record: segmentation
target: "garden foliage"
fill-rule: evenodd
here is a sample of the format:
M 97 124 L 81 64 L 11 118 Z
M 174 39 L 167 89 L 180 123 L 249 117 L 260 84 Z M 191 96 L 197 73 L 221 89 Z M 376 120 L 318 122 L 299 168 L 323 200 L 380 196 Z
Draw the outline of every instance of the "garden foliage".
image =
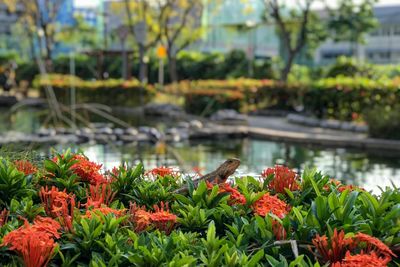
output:
M 238 177 L 228 183 L 217 185 L 201 182 L 195 189 L 190 177 L 167 167 L 161 167 L 146 171 L 141 164 L 133 167 L 125 165 L 103 172 L 102 166 L 88 160 L 85 156 L 67 151 L 36 166 L 27 161 L 13 161 L 3 158 L 0 165 L 1 210 L 0 215 L 0 265 L 5 266 L 240 266 L 394 266 L 399 265 L 400 239 L 400 190 L 396 187 L 383 189 L 380 195 L 375 195 L 357 186 L 345 185 L 314 170 L 305 170 L 301 176 L 284 166 L 277 166 L 265 170 L 259 179 L 251 177 Z M 172 193 L 184 183 L 188 183 L 190 192 L 186 195 Z
M 326 78 L 304 83 L 295 82 L 285 83 L 273 80 L 238 79 L 230 80 L 216 80 L 182 81 L 177 85 L 167 87 L 172 93 L 180 92 L 185 95 L 188 111 L 199 114 L 213 101 L 213 110 L 228 108 L 234 108 L 244 111 L 255 109 L 300 110 L 320 118 L 335 119 L 349 121 L 357 119 L 364 119 L 369 111 L 378 107 L 385 109 L 395 106 L 400 100 L 400 86 L 399 79 L 387 79 L 375 80 L 359 77 L 353 78 L 341 76 L 334 78 Z M 196 99 L 196 103 L 193 103 L 192 99 Z
M 46 98 L 48 85 L 52 87 L 57 98 L 61 102 L 68 105 L 70 101 L 71 88 L 73 85 L 76 89 L 76 97 L 77 103 L 98 103 L 113 106 L 129 106 L 133 107 L 145 104 L 151 100 L 155 92 L 153 87 L 142 84 L 136 79 L 126 81 L 119 79 L 112 79 L 92 81 L 86 81 L 74 76 L 69 75 L 51 74 L 52 75 L 37 76 L 34 82 L 35 87 L 39 89 L 40 96 Z

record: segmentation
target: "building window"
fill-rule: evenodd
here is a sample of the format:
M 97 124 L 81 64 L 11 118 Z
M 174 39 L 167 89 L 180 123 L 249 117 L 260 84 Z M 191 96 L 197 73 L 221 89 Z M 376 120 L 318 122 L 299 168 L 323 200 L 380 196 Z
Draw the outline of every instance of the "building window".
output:
M 389 26 L 385 26 L 381 28 L 381 32 L 382 34 L 380 35 L 385 36 L 390 36 L 391 34 L 391 27 Z
M 400 36 L 400 26 L 399 25 L 395 25 L 397 26 L 394 26 L 394 29 L 393 34 L 397 36 Z
M 379 36 L 379 30 L 375 30 L 371 32 L 370 35 L 371 36 Z
M 386 52 L 381 52 L 379 53 L 379 57 L 382 59 L 389 59 L 391 54 L 390 51 L 384 51 Z
M 341 56 L 351 57 L 352 53 L 348 51 L 326 51 L 321 53 L 321 58 L 326 60 L 330 60 L 335 59 Z

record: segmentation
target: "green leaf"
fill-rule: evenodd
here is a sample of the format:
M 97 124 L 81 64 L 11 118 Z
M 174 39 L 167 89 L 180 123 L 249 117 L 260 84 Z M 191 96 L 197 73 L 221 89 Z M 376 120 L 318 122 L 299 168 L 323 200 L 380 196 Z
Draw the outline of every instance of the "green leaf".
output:
M 254 255 L 253 255 L 248 263 L 248 266 L 250 267 L 255 266 L 260 262 L 264 255 L 264 251 L 265 250 L 261 249 Z

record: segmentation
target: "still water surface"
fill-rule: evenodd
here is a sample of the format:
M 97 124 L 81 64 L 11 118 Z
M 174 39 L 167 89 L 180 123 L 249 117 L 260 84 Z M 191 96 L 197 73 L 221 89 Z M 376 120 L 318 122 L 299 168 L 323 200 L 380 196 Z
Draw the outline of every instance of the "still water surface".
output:
M 306 167 L 315 167 L 323 173 L 347 183 L 359 185 L 369 190 L 379 192 L 379 187 L 390 186 L 392 181 L 396 186 L 400 186 L 400 157 L 395 155 L 387 156 L 381 156 L 343 149 L 325 149 L 253 139 L 241 139 L 239 140 L 232 140 L 201 142 L 188 142 L 172 145 L 170 150 L 164 155 L 156 155 L 156 149 L 154 145 L 110 145 L 88 144 L 79 146 L 91 160 L 103 163 L 105 169 L 109 169 L 123 162 L 133 164 L 142 161 L 147 169 L 159 166 L 179 166 L 176 155 L 183 159 L 187 169 L 198 167 L 205 173 L 213 170 L 228 157 L 238 157 L 242 163 L 238 170 L 237 175 L 259 175 L 264 168 L 280 164 L 284 164 L 301 172 Z
M 375 152 L 355 151 L 341 148 L 337 149 L 309 147 L 305 145 L 291 144 L 246 138 L 237 140 L 229 139 L 195 142 L 184 142 L 171 145 L 164 155 L 156 155 L 156 147 L 151 144 L 133 144 L 129 145 L 117 144 L 84 144 L 79 146 L 91 160 L 102 163 L 105 169 L 109 169 L 123 162 L 133 164 L 142 161 L 147 169 L 162 165 L 171 166 L 178 166 L 183 161 L 187 169 L 194 167 L 200 167 L 203 173 L 213 170 L 228 157 L 239 157 L 242 162 L 237 174 L 244 174 L 259 175 L 262 170 L 275 164 L 284 164 L 299 171 L 307 167 L 314 167 L 323 172 L 344 182 L 359 185 L 369 190 L 379 192 L 378 186 L 384 187 L 390 185 L 392 181 L 396 186 L 400 186 L 400 154 L 388 154 L 383 151 Z M 40 127 L 47 111 L 35 110 L 25 110 L 10 115 L 0 109 L 0 132 L 12 130 L 26 132 L 31 132 Z M 146 120 L 146 123 L 156 127 L 161 130 L 166 129 L 171 122 Z M 38 147 L 38 151 L 43 155 L 49 155 L 50 147 Z M 66 145 L 53 147 L 57 150 L 66 149 Z M 144 119 L 140 123 L 131 118 L 131 124 L 143 124 Z M 68 145 L 77 150 L 78 146 Z M 178 162 L 177 158 L 183 159 Z

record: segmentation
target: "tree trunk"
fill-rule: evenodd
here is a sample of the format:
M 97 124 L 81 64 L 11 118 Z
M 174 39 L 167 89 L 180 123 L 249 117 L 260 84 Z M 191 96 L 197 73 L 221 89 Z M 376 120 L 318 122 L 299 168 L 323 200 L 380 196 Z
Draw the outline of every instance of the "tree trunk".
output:
M 147 74 L 147 64 L 144 59 L 146 50 L 143 44 L 139 43 L 139 80 L 144 83 L 146 83 L 148 79 Z
M 284 67 L 281 71 L 281 75 L 280 80 L 286 82 L 287 82 L 288 76 L 291 70 L 294 60 L 294 59 L 296 55 L 294 52 L 288 52 L 288 58 Z
M 45 26 L 43 27 L 45 42 L 45 46 L 46 50 L 45 61 L 46 69 L 48 72 L 52 72 L 53 71 L 52 56 L 52 43 L 51 38 L 48 33 L 47 30 L 47 26 Z
M 174 83 L 178 81 L 177 66 L 177 61 L 176 56 L 170 55 L 168 55 L 168 63 L 170 79 L 172 83 Z
M 29 25 L 25 22 L 24 24 L 24 28 L 27 34 L 29 46 L 30 52 L 30 57 L 32 60 L 36 60 L 36 55 L 34 41 L 34 36 L 30 28 L 29 29 Z

